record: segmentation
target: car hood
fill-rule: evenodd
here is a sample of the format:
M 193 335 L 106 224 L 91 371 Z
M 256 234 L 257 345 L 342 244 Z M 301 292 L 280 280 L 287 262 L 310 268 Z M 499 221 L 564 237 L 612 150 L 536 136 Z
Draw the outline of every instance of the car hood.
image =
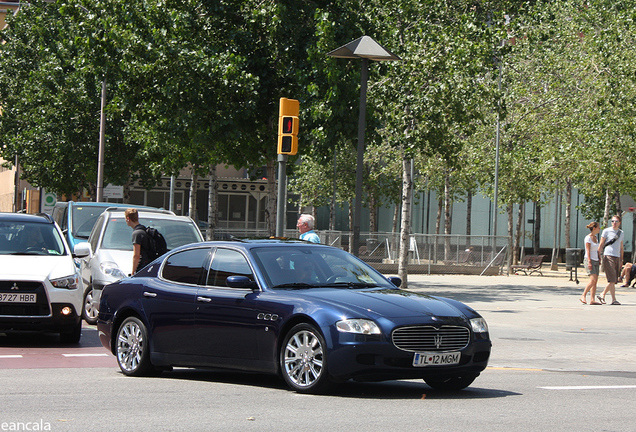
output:
M 342 289 L 313 289 L 305 292 L 303 298 L 311 298 L 325 302 L 337 307 L 343 307 L 360 313 L 371 314 L 391 318 L 427 315 L 445 317 L 465 317 L 462 311 L 440 298 L 433 297 L 423 294 L 397 289 L 356 290 Z
M 100 249 L 98 252 L 98 264 L 103 263 L 108 261 L 116 263 L 119 268 L 124 274 L 129 275 L 132 273 L 132 265 L 133 251 L 128 250 L 108 249 Z
M 4 255 L 0 257 L 0 278 L 7 280 L 43 280 L 47 278 L 54 279 L 76 274 L 77 269 L 73 261 L 68 255 L 64 256 L 46 255 Z

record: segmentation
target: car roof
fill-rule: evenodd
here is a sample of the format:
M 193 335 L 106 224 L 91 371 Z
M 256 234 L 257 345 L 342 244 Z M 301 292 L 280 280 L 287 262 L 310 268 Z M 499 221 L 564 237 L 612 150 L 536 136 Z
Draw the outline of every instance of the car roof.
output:
M 20 222 L 25 223 L 27 222 L 34 223 L 53 224 L 53 221 L 48 214 L 41 213 L 35 214 L 18 213 L 0 212 L 0 221 L 13 222 Z
M 158 219 L 171 220 L 192 221 L 191 217 L 185 216 L 180 216 L 168 210 L 158 209 L 138 209 L 138 216 L 141 218 L 151 218 Z M 109 208 L 104 211 L 104 213 L 108 213 L 109 218 L 115 217 L 119 218 L 124 217 L 125 209 L 123 208 Z
M 248 238 L 244 239 L 240 238 L 235 238 L 232 240 L 223 240 L 205 241 L 197 244 L 197 246 L 201 246 L 201 245 L 209 247 L 218 246 L 230 246 L 235 247 L 239 245 L 244 248 L 249 249 L 264 246 L 288 246 L 290 245 L 302 247 L 311 247 L 316 248 L 325 247 L 332 248 L 331 246 L 303 241 L 297 239 L 275 238 Z
M 150 209 L 154 209 L 154 207 L 132 204 L 115 203 L 107 202 L 81 201 L 64 201 L 56 203 L 56 206 L 69 206 L 67 205 L 92 207 L 94 206 L 114 208 L 121 208 L 125 209 L 127 208 Z

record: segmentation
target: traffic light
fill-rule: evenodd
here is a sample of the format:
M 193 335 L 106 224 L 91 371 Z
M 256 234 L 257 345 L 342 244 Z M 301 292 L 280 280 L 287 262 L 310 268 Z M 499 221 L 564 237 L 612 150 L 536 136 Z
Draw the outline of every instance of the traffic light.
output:
M 278 142 L 278 154 L 294 155 L 297 154 L 298 148 L 299 115 L 299 102 L 293 99 L 281 98 L 280 100 L 279 119 Z

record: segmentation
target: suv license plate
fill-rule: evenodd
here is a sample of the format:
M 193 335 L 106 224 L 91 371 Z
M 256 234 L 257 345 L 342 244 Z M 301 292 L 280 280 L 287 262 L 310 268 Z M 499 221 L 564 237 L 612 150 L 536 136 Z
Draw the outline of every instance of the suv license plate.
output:
M 0 303 L 37 303 L 37 295 L 33 293 L 28 294 L 26 293 L 0 293 Z
M 413 366 L 418 367 L 422 367 L 436 365 L 452 365 L 459 364 L 461 357 L 461 353 L 459 352 L 433 353 L 435 352 L 425 352 L 421 353 L 415 353 L 413 361 Z

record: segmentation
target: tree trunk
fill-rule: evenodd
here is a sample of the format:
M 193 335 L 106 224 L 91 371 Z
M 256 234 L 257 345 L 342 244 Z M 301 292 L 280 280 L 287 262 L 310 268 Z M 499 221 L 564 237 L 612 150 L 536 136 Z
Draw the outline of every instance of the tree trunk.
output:
M 565 248 L 571 248 L 570 232 L 571 228 L 572 206 L 572 181 L 568 178 L 566 181 L 565 192 L 566 196 L 565 215 L 564 229 L 565 231 Z
M 512 259 L 512 263 L 517 265 L 520 261 L 520 250 L 522 246 L 521 241 L 522 236 L 521 233 L 522 229 L 523 213 L 523 208 L 524 206 L 523 203 L 519 205 L 517 215 L 517 221 L 515 229 L 513 249 Z
M 391 246 L 392 255 L 389 255 L 388 258 L 393 259 L 397 259 L 399 252 L 398 247 L 399 249 L 399 238 L 398 233 L 399 225 L 401 210 L 401 204 L 396 202 L 394 209 L 393 221 L 392 228 Z
M 510 268 L 509 264 L 512 254 L 509 252 L 513 250 L 513 242 L 514 220 L 514 206 L 512 202 L 507 205 L 508 223 L 508 243 L 507 250 L 508 248 L 507 254 L 508 258 L 506 267 L 509 269 Z
M 450 174 L 447 169 L 445 177 L 444 198 L 444 214 L 445 218 L 444 223 L 444 232 L 445 236 L 444 247 L 444 251 L 445 261 L 449 261 L 453 259 L 450 237 L 452 224 L 452 200 L 451 195 Z
M 410 236 L 411 207 L 412 193 L 412 186 L 411 169 L 412 159 L 403 154 L 403 172 L 402 195 L 402 215 L 400 235 L 400 250 L 398 266 L 398 275 L 402 280 L 402 288 L 408 288 L 408 259 Z
M 541 207 L 539 202 L 535 202 L 534 228 L 533 245 L 533 254 L 538 255 L 540 250 L 540 240 L 541 218 Z
M 190 191 L 189 202 L 189 216 L 196 222 L 198 221 L 197 200 L 198 176 L 195 172 L 195 167 L 192 168 Z
M 209 167 L 209 180 L 208 203 L 208 227 L 206 235 L 206 239 L 210 241 L 215 239 L 215 233 L 218 222 L 218 213 L 217 209 L 218 203 L 218 189 L 216 168 L 216 164 L 211 163 Z
M 467 210 L 466 219 L 466 248 L 471 247 L 471 242 L 470 235 L 471 237 L 472 209 L 472 195 L 473 197 L 472 191 L 468 191 L 466 199 L 466 212 Z
M 609 189 L 606 189 L 605 206 L 604 210 L 603 225 L 601 226 L 605 226 L 605 227 L 609 225 L 610 213 L 611 197 Z
M 123 202 L 127 204 L 130 203 L 131 183 L 130 181 L 126 181 L 123 186 Z
M 348 204 L 348 214 L 349 228 L 348 226 L 349 233 L 348 248 L 348 252 L 353 253 L 352 247 L 353 245 L 353 223 L 354 225 L 353 216 L 353 211 L 354 205 L 353 198 L 350 198 Z

